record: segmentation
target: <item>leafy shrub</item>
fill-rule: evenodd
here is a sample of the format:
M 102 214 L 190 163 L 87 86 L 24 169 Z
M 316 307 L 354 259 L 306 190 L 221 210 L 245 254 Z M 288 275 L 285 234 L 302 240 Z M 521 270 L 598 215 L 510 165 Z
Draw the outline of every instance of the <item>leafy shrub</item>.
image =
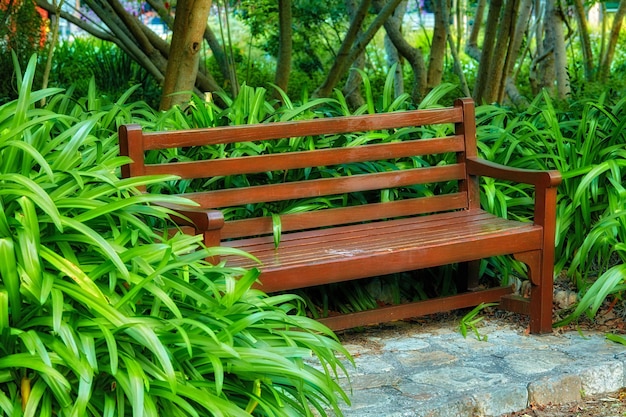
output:
M 477 112 L 480 124 L 478 131 L 482 153 L 489 159 L 512 166 L 536 169 L 558 169 L 564 178 L 558 193 L 555 271 L 566 270 L 584 296 L 573 315 L 559 324 L 564 324 L 587 312 L 593 316 L 608 295 L 622 291 L 626 282 L 623 265 L 626 259 L 626 192 L 623 185 L 626 181 L 626 153 L 623 146 L 626 141 L 626 99 L 612 103 L 602 94 L 598 99 L 574 102 L 570 106 L 559 108 L 554 106 L 547 94 L 541 93 L 527 110 L 515 115 L 511 110 L 494 106 L 481 106 Z M 530 218 L 532 206 L 527 205 L 533 197 L 528 187 L 512 187 L 505 182 L 488 181 L 483 184 L 483 201 L 493 212 L 504 213 L 509 212 L 521 219 Z
M 116 173 L 128 159 L 117 156 L 116 125 L 155 115 L 143 104 L 125 104 L 132 90 L 110 107 L 90 96 L 77 102 L 57 89 L 31 91 L 35 63 L 33 58 L 20 84 L 18 99 L 0 106 L 0 415 L 15 416 L 125 415 L 142 416 L 235 416 L 264 415 L 281 416 L 327 414 L 330 408 L 339 416 L 338 401 L 345 396 L 335 379 L 343 367 L 337 355 L 348 355 L 329 330 L 317 322 L 294 313 L 300 309 L 299 299 L 291 295 L 269 296 L 250 288 L 259 272 L 235 270 L 206 263 L 204 257 L 221 249 L 202 248 L 197 237 L 178 234 L 170 238 L 155 233 L 148 222 L 167 224 L 167 212 L 152 203 L 179 198 L 138 193 L 135 187 L 168 178 L 151 177 L 120 180 Z M 34 107 L 44 96 L 48 100 L 45 108 Z
M 55 48 L 55 57 L 53 61 L 53 69 L 51 73 L 51 85 L 66 88 L 72 87 L 76 96 L 83 97 L 88 93 L 90 80 L 94 79 L 99 92 L 111 101 L 125 93 L 129 88 L 134 87 L 133 93 L 130 99 L 134 101 L 143 100 L 153 108 L 158 108 L 160 97 L 160 85 L 149 73 L 115 45 L 111 43 L 90 38 L 75 38 L 70 41 L 64 41 Z
M 0 5 L 0 49 L 0 104 L 17 97 L 17 92 L 15 88 L 15 75 L 13 71 L 14 66 L 11 58 L 16 58 L 20 65 L 25 65 L 31 55 L 41 50 L 45 39 L 45 27 L 41 16 L 36 9 L 34 1 L 2 1 Z

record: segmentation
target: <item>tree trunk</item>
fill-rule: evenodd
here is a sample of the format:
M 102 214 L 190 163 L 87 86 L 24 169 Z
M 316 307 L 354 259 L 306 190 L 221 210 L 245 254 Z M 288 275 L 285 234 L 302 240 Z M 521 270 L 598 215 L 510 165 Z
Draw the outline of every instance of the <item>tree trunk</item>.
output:
M 388 68 L 392 68 L 396 64 L 394 75 L 394 96 L 396 97 L 404 93 L 404 80 L 402 66 L 402 57 L 390 37 L 388 32 L 386 31 L 384 39 L 384 46 L 386 54 Z M 402 34 L 402 22 L 406 11 L 408 0 L 403 0 L 385 24 L 385 27 L 390 24 L 397 28 Z
M 109 28 L 113 35 L 112 41 L 132 57 L 137 62 L 149 72 L 159 83 L 163 81 L 167 63 L 165 57 L 159 54 L 154 53 L 155 48 L 149 47 L 145 51 L 139 44 L 141 40 L 133 38 L 133 32 L 124 26 L 124 21 L 118 17 L 116 10 L 112 8 L 111 3 L 118 0 L 113 0 L 108 3 L 103 3 L 93 0 L 84 0 L 84 2 L 91 10 L 95 12 L 105 25 Z M 128 14 L 121 6 L 117 9 L 123 14 Z
M 291 71 L 292 39 L 292 8 L 291 0 L 278 0 L 279 28 L 279 46 L 276 71 L 275 76 L 275 84 L 285 92 L 289 91 L 288 90 L 289 75 Z
M 504 69 L 504 81 L 501 85 L 501 90 L 499 93 L 498 102 L 502 102 L 507 94 L 512 102 L 519 107 L 527 104 L 526 99 L 520 94 L 515 85 L 516 76 L 513 76 L 515 64 L 518 59 L 522 45 L 522 41 L 527 30 L 531 16 L 533 0 L 521 0 L 519 7 L 517 21 L 510 42 Z M 520 66 L 522 65 L 524 58 L 524 54 L 520 57 Z M 530 39 L 527 39 L 527 44 L 530 43 Z
M 549 17 L 545 6 L 543 0 L 535 0 L 535 19 L 536 25 L 535 29 L 536 37 L 536 52 L 530 67 L 530 81 L 533 93 L 536 95 L 543 89 L 548 89 L 551 91 L 556 81 L 556 74 L 554 62 L 554 44 L 550 41 L 555 37 L 550 34 L 553 24 Z
M 348 74 L 346 82 L 342 90 L 347 102 L 348 106 L 353 109 L 356 109 L 365 104 L 365 100 L 362 95 L 361 88 L 363 82 L 360 71 L 351 70 Z M 347 12 L 352 21 L 356 19 L 360 9 L 358 8 L 355 0 L 345 0 L 345 4 Z M 357 57 L 351 67 L 354 68 L 363 69 L 365 65 L 365 57 L 364 53 L 360 53 Z
M 211 0 L 178 0 L 172 39 L 160 106 L 162 110 L 168 109 L 175 105 L 187 103 L 190 98 L 190 93 L 194 88 L 198 69 L 199 53 L 202 49 L 203 36 L 206 26 L 211 4 Z M 178 92 L 186 92 L 181 94 Z
M 549 43 L 553 51 L 554 59 L 554 64 L 556 79 L 556 97 L 560 99 L 564 99 L 570 94 L 570 89 L 567 58 L 563 26 L 564 25 L 563 12 L 557 4 L 555 0 L 547 0 L 547 13 L 550 30 L 546 34 L 550 36 Z
M 361 73 L 355 69 L 364 69 L 366 60 L 364 52 L 356 58 L 356 59 L 351 67 L 352 69 L 349 73 L 345 84 L 342 90 L 348 105 L 351 109 L 357 109 L 367 103 L 362 94 L 361 88 L 363 81 Z
M 65 11 L 61 10 L 60 17 L 100 39 L 114 43 L 154 77 L 160 84 L 164 81 L 169 53 L 169 44 L 132 16 L 115 0 L 102 1 L 98 0 L 83 0 L 83 3 L 93 11 L 108 29 L 104 31 L 90 22 Z M 195 92 L 199 94 L 208 91 L 217 91 L 221 89 L 216 83 L 210 73 L 200 71 L 197 76 Z M 149 0 L 151 5 L 168 25 L 173 25 L 173 20 L 168 11 L 161 0 Z M 52 14 L 56 15 L 55 6 L 46 0 L 35 0 L 37 5 Z
M 585 7 L 582 0 L 573 0 L 575 14 L 578 24 L 578 29 L 583 57 L 583 64 L 585 79 L 587 81 L 593 81 L 594 77 L 594 72 L 593 55 L 591 46 L 591 42 Z
M 211 50 L 222 75 L 232 85 L 238 82 L 232 76 L 230 65 L 223 48 L 213 30 L 207 24 L 204 34 L 204 38 L 207 42 Z M 165 4 L 162 0 L 147 0 L 150 6 L 157 12 L 159 16 L 171 30 L 173 30 L 174 20 Z M 211 91 L 222 90 L 213 79 L 212 75 L 207 73 L 201 66 L 199 70 L 202 74 L 197 82 L 200 87 L 205 91 Z M 145 30 L 151 33 L 149 37 L 154 45 L 161 50 L 162 54 L 167 57 L 169 54 L 169 44 L 160 38 L 145 26 Z M 208 89 L 206 84 L 209 84 Z
M 367 15 L 371 0 L 362 0 L 353 17 L 349 28 L 337 53 L 336 58 L 326 78 L 323 83 L 313 95 L 323 97 L 328 96 L 344 74 L 348 67 L 353 62 L 347 62 L 350 54 L 350 49 L 356 42 L 363 23 Z
M 457 55 L 461 48 L 461 41 L 464 36 L 464 27 L 466 16 L 463 12 L 464 6 L 463 0 L 456 0 L 455 9 L 455 13 L 456 37 L 455 48 Z
M 336 58 L 333 64 L 321 86 L 315 91 L 314 96 L 321 97 L 328 97 L 339 81 L 346 73 L 359 54 L 363 53 L 366 47 L 373 38 L 377 32 L 402 0 L 389 0 L 368 28 L 359 36 L 362 24 L 367 14 L 371 0 L 362 0 L 357 12 L 356 18 L 352 22 L 339 50 Z
M 510 50 L 510 42 L 517 18 L 517 9 L 519 4 L 517 0 L 506 0 L 504 6 L 503 13 L 499 21 L 497 36 L 491 61 L 489 71 L 488 81 L 485 85 L 483 96 L 485 102 L 500 102 L 500 94 L 504 89 L 504 83 L 506 79 L 505 71 L 508 55 L 512 53 Z
M 387 35 L 401 56 L 405 58 L 411 67 L 413 74 L 413 83 L 412 98 L 415 103 L 419 103 L 426 92 L 427 78 L 426 64 L 421 50 L 410 45 L 403 36 L 397 21 L 388 20 L 384 25 Z
M 454 42 L 452 35 L 448 33 L 448 44 L 450 48 L 454 62 L 454 68 L 455 72 L 458 76 L 461 89 L 465 97 L 470 97 L 471 95 L 462 67 L 457 48 L 458 44 Z
M 431 89 L 441 84 L 443 72 L 444 60 L 446 56 L 449 19 L 449 13 L 448 0 L 433 0 L 435 18 L 435 22 L 433 32 L 433 36 L 428 67 L 427 82 L 427 88 Z
M 600 82 L 606 82 L 610 73 L 610 69 L 614 56 L 616 46 L 626 12 L 626 0 L 621 0 L 615 15 L 608 41 L 606 51 L 602 58 L 600 66 Z
M 480 104 L 485 102 L 484 96 L 487 84 L 490 82 L 489 77 L 489 71 L 491 67 L 498 24 L 499 17 L 502 6 L 502 0 L 492 0 L 490 4 L 489 9 L 483 43 L 481 51 L 477 78 L 475 84 L 473 96 L 475 101 Z
M 480 57 L 481 53 L 478 47 L 478 38 L 482 24 L 484 15 L 484 11 L 486 6 L 486 0 L 478 0 L 472 25 L 470 33 L 467 44 L 465 50 L 468 55 L 477 61 L 480 61 Z
M 42 84 L 42 89 L 46 89 L 48 87 L 49 77 L 51 71 L 54 52 L 58 39 L 59 30 L 60 22 L 60 18 L 59 14 L 65 0 L 59 0 L 58 4 L 56 0 L 54 1 L 55 9 L 54 20 L 51 19 L 51 26 L 52 36 L 49 45 L 47 57 L 43 75 Z M 46 102 L 46 99 L 42 98 L 41 103 L 42 107 Z
M 533 0 L 521 0 L 519 7 L 517 21 L 515 25 L 515 29 L 511 40 L 510 49 L 514 55 L 508 60 L 505 71 L 507 75 L 512 74 L 515 66 L 515 63 L 522 47 L 522 42 L 528 29 L 529 24 L 532 14 Z M 530 42 L 531 35 L 529 35 L 526 43 Z

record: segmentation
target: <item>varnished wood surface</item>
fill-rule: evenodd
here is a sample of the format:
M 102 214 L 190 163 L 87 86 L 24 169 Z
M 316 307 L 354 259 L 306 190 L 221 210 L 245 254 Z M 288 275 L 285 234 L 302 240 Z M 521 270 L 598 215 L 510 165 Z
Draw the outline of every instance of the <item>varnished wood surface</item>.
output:
M 479 210 L 457 212 L 421 217 L 386 221 L 285 234 L 281 238 L 280 246 L 276 250 L 272 236 L 224 242 L 225 246 L 237 247 L 255 256 L 261 264 L 246 258 L 226 258 L 228 266 L 257 267 L 261 269 L 262 289 L 270 292 L 312 286 L 311 280 L 319 284 L 371 276 L 374 270 L 378 274 L 398 272 L 477 259 L 486 254 L 493 256 L 531 250 L 541 246 L 542 228 L 532 224 L 506 220 Z M 314 271 L 322 272 L 327 271 L 317 277 Z
M 350 174 L 350 170 L 333 170 L 335 176 L 311 178 L 292 182 L 282 181 L 246 187 L 183 194 L 199 204 L 199 208 L 184 208 L 172 219 L 203 234 L 207 246 L 223 245 L 242 249 L 257 257 L 260 263 L 233 256 L 210 260 L 244 268 L 258 267 L 261 271 L 259 287 L 268 292 L 287 290 L 455 263 L 474 264 L 482 258 L 510 254 L 527 264 L 532 287 L 530 300 L 510 296 L 510 288 L 497 288 L 479 292 L 467 292 L 446 298 L 385 308 L 324 320 L 331 328 L 340 329 L 476 305 L 481 302 L 496 301 L 505 296 L 502 306 L 531 316 L 531 332 L 538 333 L 551 331 L 553 262 L 556 221 L 556 191 L 561 179 L 559 172 L 525 170 L 501 166 L 477 157 L 474 104 L 470 99 L 460 99 L 450 108 L 397 112 L 391 113 L 164 132 L 145 132 L 137 125 L 122 126 L 119 130 L 121 155 L 129 156 L 132 162 L 121 168 L 123 177 L 157 174 L 174 174 L 186 179 L 255 175 L 272 172 L 275 179 L 290 170 L 321 170 L 325 168 L 382 161 L 396 168 L 381 172 Z M 379 143 L 367 141 L 363 144 L 314 150 L 284 149 L 284 153 L 219 158 L 203 161 L 145 164 L 145 152 L 151 150 L 200 146 L 218 146 L 227 155 L 229 147 L 246 142 L 283 141 L 291 138 L 336 140 L 341 134 L 375 132 L 372 137 L 394 135 L 394 142 Z M 354 206 L 280 215 L 282 232 L 279 247 L 274 248 L 273 223 L 271 216 L 241 219 L 224 219 L 221 211 L 236 206 L 342 195 L 349 193 L 368 193 L 369 198 L 387 189 L 413 190 L 405 198 L 393 201 L 374 200 Z M 503 219 L 480 210 L 480 176 L 530 184 L 536 189 L 533 222 L 523 223 Z M 453 124 L 454 128 L 448 137 L 433 137 L 420 127 L 433 124 Z M 416 192 L 421 184 L 447 184 L 424 193 Z M 454 161 L 440 159 L 451 153 L 457 155 Z M 475 282 L 477 277 L 468 277 L 468 282 Z M 477 268 L 459 268 L 470 272 Z

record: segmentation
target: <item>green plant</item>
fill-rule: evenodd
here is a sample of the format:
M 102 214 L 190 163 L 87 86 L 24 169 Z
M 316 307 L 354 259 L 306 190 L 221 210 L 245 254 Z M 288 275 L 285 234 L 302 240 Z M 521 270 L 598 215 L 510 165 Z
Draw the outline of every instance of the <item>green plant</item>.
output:
M 606 297 L 623 290 L 626 234 L 626 193 L 623 184 L 626 179 L 625 125 L 626 100 L 612 104 L 606 95 L 601 95 L 598 99 L 572 103 L 569 107 L 557 108 L 545 93 L 538 96 L 524 113 L 515 115 L 508 109 L 492 106 L 481 106 L 477 112 L 480 123 L 478 130 L 481 150 L 487 159 L 513 166 L 540 169 L 558 169 L 564 177 L 558 195 L 555 269 L 558 273 L 565 268 L 583 295 L 580 303 L 569 317 L 556 325 L 564 325 L 585 314 L 594 315 Z M 508 183 L 487 181 L 483 185 L 482 203 L 493 212 L 510 214 L 521 221 L 531 217 L 533 195 L 528 187 L 511 187 Z M 510 261 L 503 264 L 522 272 L 521 268 Z
M 478 330 L 477 326 L 485 317 L 477 317 L 480 312 L 485 308 L 493 306 L 498 305 L 498 303 L 482 303 L 475 307 L 469 312 L 461 318 L 459 325 L 459 329 L 464 338 L 468 337 L 467 336 L 468 329 L 472 331 L 475 335 L 478 341 L 487 341 L 489 336 L 485 335 L 481 335 Z
M 18 96 L 14 82 L 15 78 L 13 60 L 17 60 L 22 66 L 26 63 L 31 55 L 42 50 L 45 45 L 46 37 L 44 20 L 37 10 L 34 2 L 28 1 L 4 1 L 0 5 L 0 105 Z
M 55 49 L 55 54 L 51 76 L 51 85 L 66 88 L 73 88 L 77 97 L 87 96 L 92 78 L 96 84 L 100 96 L 109 101 L 113 101 L 133 87 L 132 101 L 143 100 L 153 108 L 158 108 L 160 97 L 160 87 L 154 78 L 115 44 L 90 38 L 83 38 L 79 37 L 61 42 Z
M 136 187 L 169 179 L 153 177 L 120 180 L 116 174 L 127 158 L 117 157 L 116 128 L 119 122 L 137 121 L 151 113 L 145 105 L 125 104 L 122 97 L 115 105 L 99 107 L 98 102 L 74 100 L 57 89 L 30 91 L 35 67 L 33 59 L 20 80 L 19 99 L 0 106 L 0 415 L 17 416 L 131 415 L 136 416 L 248 416 L 327 415 L 331 411 L 340 416 L 339 401 L 348 399 L 335 380 L 345 370 L 340 358 L 350 356 L 326 327 L 300 314 L 301 302 L 295 295 L 268 296 L 251 288 L 259 271 L 243 271 L 206 263 L 205 256 L 218 253 L 241 257 L 247 254 L 201 247 L 197 237 L 178 234 L 167 238 L 154 231 L 169 224 L 166 210 L 153 203 L 182 201 L 176 197 L 138 193 Z M 34 107 L 45 96 L 46 108 Z

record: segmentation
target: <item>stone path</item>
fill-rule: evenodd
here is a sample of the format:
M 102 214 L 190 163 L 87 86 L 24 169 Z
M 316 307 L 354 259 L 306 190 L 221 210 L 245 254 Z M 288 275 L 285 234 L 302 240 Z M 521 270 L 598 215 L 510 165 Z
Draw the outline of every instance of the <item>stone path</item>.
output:
M 626 346 L 607 341 L 602 333 L 572 333 L 535 336 L 524 335 L 523 329 L 493 320 L 479 327 L 480 334 L 489 336 L 487 341 L 480 341 L 471 333 L 465 338 L 459 333 L 456 323 L 425 329 L 417 325 L 404 324 L 390 329 L 353 334 L 340 335 L 341 340 L 355 358 L 356 368 L 349 365 L 352 387 L 351 406 L 342 407 L 346 417 L 455 416 L 497 416 L 526 408 L 528 404 L 564 403 L 580 400 L 582 396 L 612 392 L 626 386 L 624 369 L 626 358 Z M 342 380 L 343 386 L 349 391 L 348 381 Z

